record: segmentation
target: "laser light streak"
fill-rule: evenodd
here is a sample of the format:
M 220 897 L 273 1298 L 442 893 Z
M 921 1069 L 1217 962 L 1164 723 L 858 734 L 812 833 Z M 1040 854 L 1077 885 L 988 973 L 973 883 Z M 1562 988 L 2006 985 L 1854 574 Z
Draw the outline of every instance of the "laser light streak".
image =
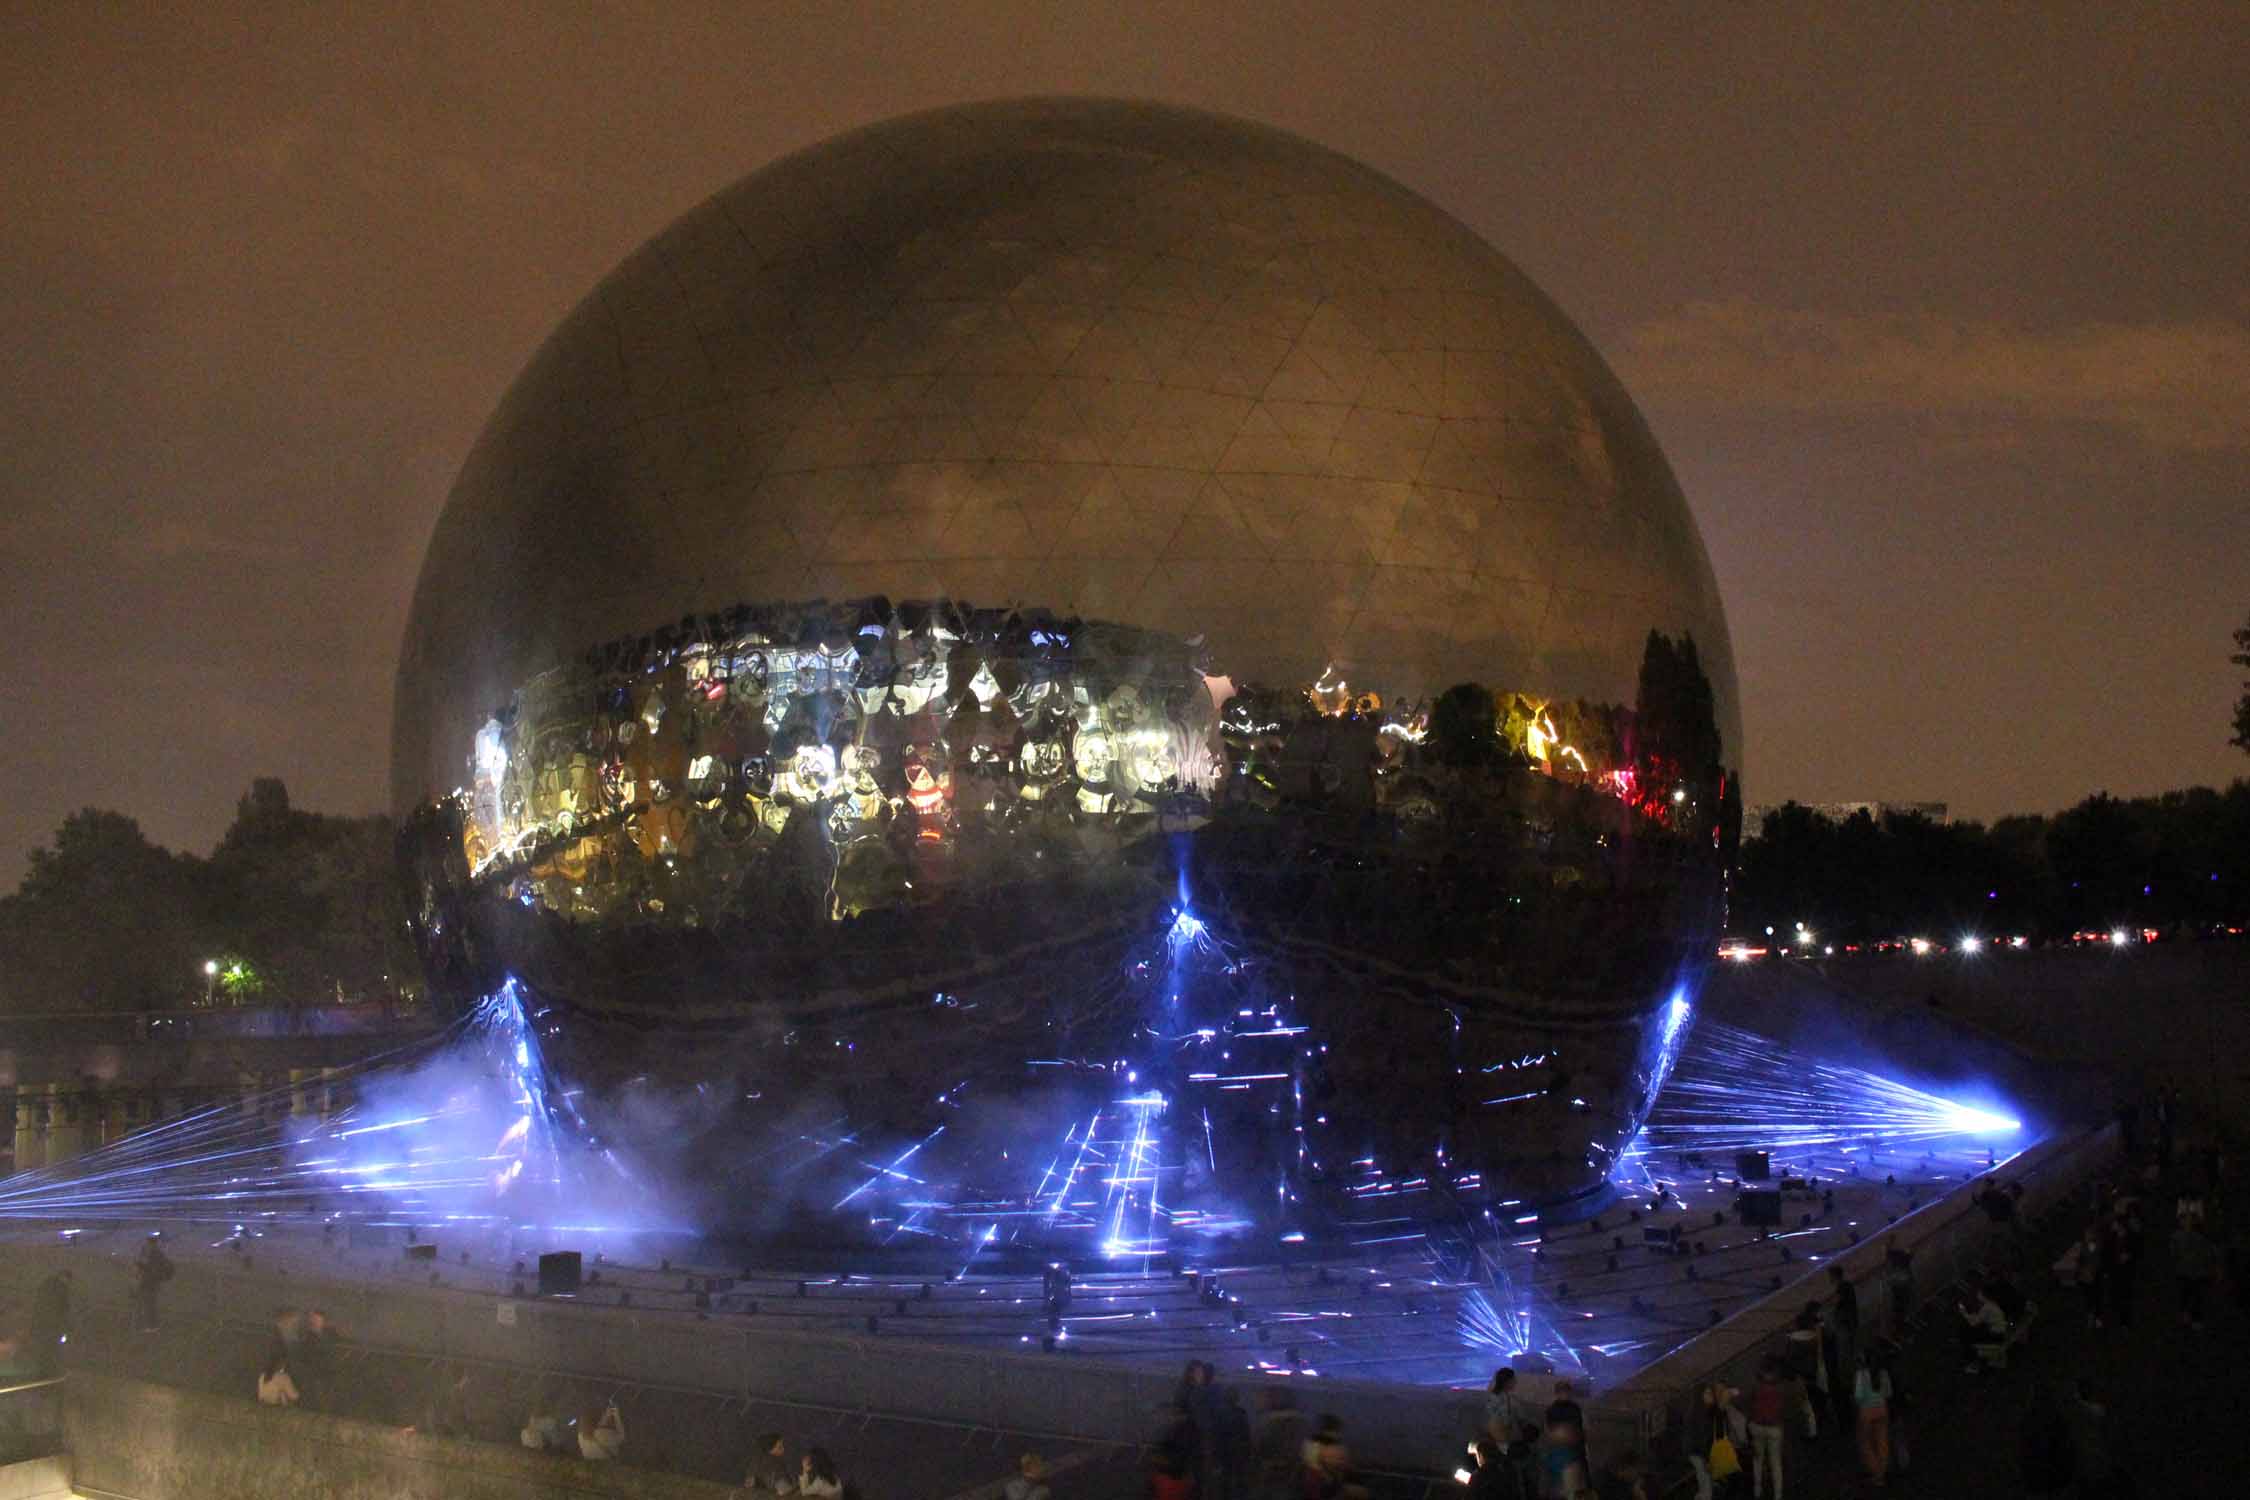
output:
M 1643 1135 L 1643 1143 L 1656 1149 L 1773 1149 L 1849 1143 L 1873 1137 L 1896 1143 L 1953 1137 L 2006 1135 L 2021 1130 L 2021 1122 L 2011 1115 L 1953 1100 L 1859 1068 L 1818 1059 L 1734 1027 L 1705 1022 L 1659 1099 Z

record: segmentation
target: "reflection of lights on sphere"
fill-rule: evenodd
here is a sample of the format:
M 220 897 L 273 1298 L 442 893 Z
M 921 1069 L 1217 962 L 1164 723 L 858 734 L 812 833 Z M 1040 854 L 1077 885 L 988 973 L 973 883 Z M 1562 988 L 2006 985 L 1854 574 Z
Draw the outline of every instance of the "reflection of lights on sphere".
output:
M 1134 103 L 1046 101 L 969 106 L 877 125 L 786 158 L 726 189 L 622 263 L 540 349 L 469 456 L 431 543 L 406 633 L 395 702 L 393 789 L 433 992 L 459 1006 L 513 972 L 550 1011 L 552 1061 L 601 1099 L 684 1076 L 726 1080 L 745 1105 L 696 1129 L 814 1135 L 785 1100 L 837 1101 L 856 1134 L 834 1163 L 912 1158 L 923 1233 L 984 1239 L 989 1223 L 949 1223 L 946 1193 L 1044 1201 L 1091 1133 L 1149 1169 L 1086 1243 L 1140 1246 L 1159 1216 L 1351 1215 L 1357 1174 L 1449 1170 L 1465 1192 L 1551 1199 L 1597 1183 L 1642 1118 L 1713 954 L 1739 816 L 1739 710 L 1722 607 L 1690 513 L 1644 422 L 1597 353 L 1520 272 L 1456 221 L 1385 177 L 1307 142 L 1241 122 Z M 1171 1105 L 1125 1109 L 1114 1088 L 1129 1062 Z M 795 1179 L 725 1190 L 837 1200 Z

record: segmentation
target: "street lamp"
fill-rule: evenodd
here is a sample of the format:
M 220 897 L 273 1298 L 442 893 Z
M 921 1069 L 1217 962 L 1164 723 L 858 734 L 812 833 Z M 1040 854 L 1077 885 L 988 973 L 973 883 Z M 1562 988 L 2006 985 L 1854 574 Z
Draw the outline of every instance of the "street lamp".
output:
M 205 1003 L 208 1008 L 214 1001 L 216 977 L 219 971 L 219 966 L 216 960 L 208 959 L 204 962 L 203 969 L 206 979 L 206 988 Z

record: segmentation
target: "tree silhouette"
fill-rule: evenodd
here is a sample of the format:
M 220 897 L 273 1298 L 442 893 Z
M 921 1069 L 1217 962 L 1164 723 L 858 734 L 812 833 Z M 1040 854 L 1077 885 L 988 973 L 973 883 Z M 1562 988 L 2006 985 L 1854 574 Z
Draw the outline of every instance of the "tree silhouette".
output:
M 1963 934 L 2061 939 L 2080 931 L 2144 926 L 2179 935 L 2203 934 L 2250 919 L 2250 780 L 2223 789 L 2194 788 L 2125 801 L 2101 793 L 2057 814 L 2005 817 L 1987 828 L 1974 822 L 1937 823 L 1915 815 L 1857 813 L 1840 824 L 1795 803 L 1767 812 L 1758 836 L 1744 844 L 1729 920 L 1735 933 L 1755 938 L 1772 926 L 1776 940 L 1793 945 L 1799 921 L 1816 934 L 1816 946 L 1922 936 L 1948 943 Z
M 2245 679 L 2243 692 L 2235 707 L 2231 744 L 2250 754 L 2250 679 Z M 2233 638 L 2238 651 L 2230 658 L 2234 665 L 2250 672 L 2250 622 L 2235 632 Z
M 0 1008 L 17 1012 L 164 1009 L 218 997 L 226 1001 L 301 1005 L 401 992 L 418 972 L 407 938 L 388 819 L 335 817 L 294 809 L 280 780 L 261 777 L 239 803 L 237 817 L 209 859 L 172 853 L 148 841 L 133 818 L 91 808 L 66 817 L 49 847 L 33 851 L 20 889 L 0 899 Z
M 18 1012 L 133 1009 L 184 1003 L 203 983 L 197 941 L 196 902 L 202 862 L 175 855 L 148 840 L 135 820 L 115 811 L 87 808 L 65 817 L 49 847 L 32 850 L 28 871 L 17 891 L 0 900 L 0 1002 Z
M 1464 768 L 1488 766 L 1497 759 L 1501 744 L 1497 703 L 1491 691 L 1474 683 L 1461 683 L 1447 689 L 1433 703 L 1429 723 L 1429 741 L 1438 760 L 1443 764 Z

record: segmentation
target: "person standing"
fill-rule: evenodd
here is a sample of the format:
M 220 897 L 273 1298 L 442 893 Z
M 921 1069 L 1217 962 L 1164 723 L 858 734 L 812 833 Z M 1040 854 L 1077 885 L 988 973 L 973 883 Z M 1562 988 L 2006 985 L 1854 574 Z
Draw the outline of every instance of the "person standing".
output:
M 1250 1422 L 1238 1392 L 1230 1387 L 1212 1387 L 1216 1391 L 1211 1424 L 1205 1435 L 1206 1450 L 1209 1456 L 1206 1467 L 1215 1487 L 1209 1492 L 1215 1500 L 1248 1500 L 1252 1464 Z
M 1889 1371 L 1863 1351 L 1857 1356 L 1853 1382 L 1853 1399 L 1856 1407 L 1858 1447 L 1863 1470 L 1873 1485 L 1880 1487 L 1886 1484 L 1890 1465 L 1889 1444 L 1889 1406 L 1892 1390 Z
M 1212 1494 L 1217 1470 L 1217 1392 L 1213 1384 L 1216 1369 L 1207 1362 L 1198 1359 L 1187 1361 L 1177 1392 L 1177 1399 L 1187 1414 L 1194 1434 L 1193 1451 L 1186 1472 L 1194 1479 L 1199 1495 L 1207 1497 Z
M 2179 1106 L 2179 1091 L 2175 1088 L 2161 1088 L 2157 1091 L 2156 1106 L 2158 1133 L 2158 1165 L 2162 1171 L 2168 1173 L 2171 1169 L 2174 1159 Z
M 302 1403 L 309 1409 L 334 1411 L 336 1407 L 335 1370 L 337 1333 L 323 1309 L 314 1308 L 305 1312 L 291 1364 L 301 1395 Z
M 2217 1245 L 2205 1235 L 2198 1223 L 2183 1223 L 2172 1233 L 2171 1250 L 2178 1287 L 2182 1323 L 2194 1330 L 2201 1331 L 2208 1294 L 2221 1269 L 2222 1255 Z
M 2080 1292 L 2089 1328 L 2099 1330 L 2104 1326 L 2103 1311 L 2104 1285 L 2103 1268 L 2104 1242 L 2098 1225 L 2089 1222 L 2071 1253 L 2071 1280 Z
M 1590 1483 L 1592 1469 L 1583 1411 L 1569 1382 L 1559 1380 L 1555 1387 L 1555 1397 L 1546 1410 L 1545 1419 L 1548 1440 L 1553 1443 L 1558 1428 L 1570 1432 L 1577 1466 L 1583 1478 L 1581 1483 Z
M 2032 1495 L 2059 1495 L 2067 1493 L 2076 1475 L 2076 1449 L 2070 1426 L 2050 1388 L 2042 1386 L 2035 1391 L 2020 1428 L 2021 1469 L 2025 1492 Z
M 1750 1393 L 1745 1412 L 1752 1453 L 1751 1471 L 1753 1496 L 1763 1500 L 1770 1473 L 1772 1500 L 1783 1500 L 1783 1456 L 1784 1426 L 1789 1397 L 1782 1380 L 1783 1370 L 1778 1362 L 1770 1358 L 1762 1362 L 1757 1380 Z
M 1502 1469 L 1518 1494 L 1528 1494 L 1531 1487 L 1531 1463 L 1541 1426 L 1531 1406 L 1516 1391 L 1517 1377 L 1514 1369 L 1504 1367 L 1495 1371 L 1485 1403 L 1485 1431 L 1497 1448 Z
M 62 1349 L 67 1340 L 70 1323 L 70 1304 L 73 1281 L 73 1272 L 66 1267 L 50 1275 L 38 1286 L 32 1305 L 29 1329 L 36 1368 L 41 1378 L 49 1378 L 61 1372 Z
M 161 1231 L 151 1231 L 135 1261 L 135 1301 L 138 1329 L 142 1332 L 158 1331 L 158 1298 L 161 1287 L 172 1278 L 174 1267 L 161 1246 Z
M 2136 1284 L 2139 1269 L 2139 1235 L 2137 1231 L 2137 1210 L 2129 1200 L 2120 1200 L 2105 1237 L 2102 1259 L 2105 1282 L 2105 1307 L 2121 1327 L 2132 1327 Z
M 1165 1496 L 1191 1496 L 1195 1490 L 1200 1451 L 1196 1427 L 1185 1393 L 1175 1396 L 1168 1409 L 1164 1427 L 1149 1452 L 1152 1493 Z
M 1909 1419 L 1912 1403 L 1899 1363 L 1900 1346 L 1890 1341 L 1878 1341 L 1872 1347 L 1873 1362 L 1880 1368 L 1888 1385 L 1886 1437 L 1890 1472 L 1905 1473 L 1911 1466 Z
M 1695 1478 L 1696 1500 L 1713 1500 L 1715 1479 L 1728 1477 L 1713 1470 L 1712 1453 L 1719 1439 L 1726 1436 L 1732 1444 L 1732 1435 L 1726 1427 L 1723 1384 L 1707 1384 L 1700 1387 L 1690 1406 L 1683 1434 L 1683 1446 Z M 1739 1472 L 1739 1455 L 1734 1472 Z
M 1291 1392 L 1270 1384 L 1259 1391 L 1260 1412 L 1254 1428 L 1253 1441 L 1255 1456 L 1255 1494 L 1258 1500 L 1296 1500 L 1301 1492 L 1302 1449 L 1307 1436 L 1304 1415 L 1297 1409 Z
M 1915 1293 L 1911 1253 L 1894 1246 L 1885 1251 L 1885 1282 L 1891 1338 L 1896 1341 L 1904 1341 L 1910 1335 Z
M 1831 1406 L 1830 1414 L 1841 1432 L 1855 1406 L 1852 1389 L 1858 1364 L 1857 1352 L 1860 1332 L 1859 1306 L 1856 1287 L 1847 1279 L 1841 1266 L 1831 1265 L 1826 1273 L 1833 1293 L 1823 1312 L 1823 1355 Z
M 1825 1394 L 1826 1368 L 1821 1306 L 1816 1299 L 1805 1304 L 1787 1338 L 1785 1346 L 1787 1366 L 1805 1422 L 1807 1439 L 1818 1439 L 1820 1396 Z
M 2066 1414 L 2073 1437 L 2073 1464 L 2075 1476 L 2089 1494 L 2107 1494 L 2106 1485 L 2114 1471 L 2110 1448 L 2107 1404 L 2100 1399 L 2089 1378 L 2081 1377 L 2076 1381 L 2075 1398 Z

